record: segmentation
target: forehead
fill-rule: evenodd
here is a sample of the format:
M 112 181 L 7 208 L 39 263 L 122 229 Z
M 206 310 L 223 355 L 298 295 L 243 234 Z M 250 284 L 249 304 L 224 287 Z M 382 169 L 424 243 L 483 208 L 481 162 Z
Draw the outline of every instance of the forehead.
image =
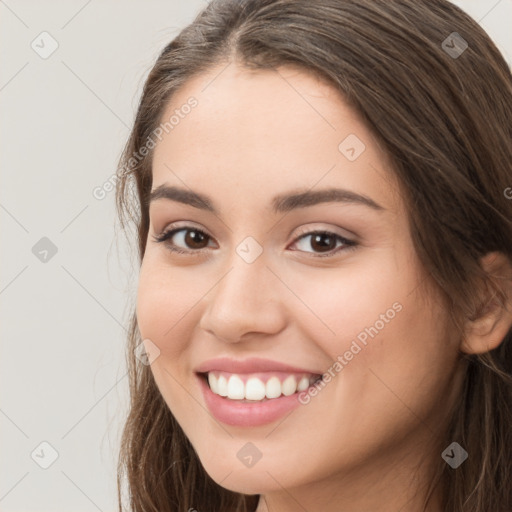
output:
M 164 183 L 185 185 L 196 190 L 207 190 L 212 194 L 226 195 L 232 203 L 235 188 L 239 202 L 255 200 L 259 193 L 273 195 L 291 188 L 342 186 L 380 197 L 380 203 L 392 208 L 394 183 L 388 170 L 389 162 L 372 135 L 336 89 L 311 74 L 295 68 L 285 67 L 274 70 L 249 70 L 230 63 L 215 68 L 190 80 L 176 92 L 166 107 L 161 120 L 162 125 L 172 119 L 172 126 L 156 145 L 153 161 L 153 189 Z

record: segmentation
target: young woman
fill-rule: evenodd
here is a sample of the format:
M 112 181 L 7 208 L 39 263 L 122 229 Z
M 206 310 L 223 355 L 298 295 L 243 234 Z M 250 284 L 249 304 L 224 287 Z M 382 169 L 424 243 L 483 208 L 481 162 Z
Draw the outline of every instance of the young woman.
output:
M 129 342 L 131 409 L 125 425 L 119 464 L 120 503 L 124 476 L 128 485 L 128 510 L 142 511 L 479 512 L 512 511 L 512 76 L 504 59 L 480 26 L 457 7 L 444 0 L 214 0 L 161 53 L 147 79 L 133 128 L 121 161 L 116 199 L 123 227 L 135 223 L 141 267 Z

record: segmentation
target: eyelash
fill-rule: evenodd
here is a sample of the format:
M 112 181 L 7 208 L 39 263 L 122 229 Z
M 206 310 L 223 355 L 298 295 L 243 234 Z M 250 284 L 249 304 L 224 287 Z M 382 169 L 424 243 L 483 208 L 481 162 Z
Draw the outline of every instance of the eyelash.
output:
M 318 258 L 332 257 L 342 251 L 350 251 L 355 249 L 358 244 L 355 241 L 349 240 L 335 233 L 324 230 L 313 230 L 302 233 L 295 239 L 294 243 L 308 236 L 320 234 L 334 237 L 343 243 L 344 247 L 339 247 L 326 253 L 321 254 L 309 253 L 314 255 L 311 257 Z M 181 231 L 193 231 L 209 238 L 211 238 L 207 233 L 200 229 L 190 226 L 185 226 L 168 230 L 157 236 L 153 236 L 153 240 L 158 243 L 165 243 L 171 238 L 177 233 Z M 192 250 L 185 250 L 169 243 L 166 243 L 167 247 L 171 252 L 196 256 L 199 256 L 204 249 Z

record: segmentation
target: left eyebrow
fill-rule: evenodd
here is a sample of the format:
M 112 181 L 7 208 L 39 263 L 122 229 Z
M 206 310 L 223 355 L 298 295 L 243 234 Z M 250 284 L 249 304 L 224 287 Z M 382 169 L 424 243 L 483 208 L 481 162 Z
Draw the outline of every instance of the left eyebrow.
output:
M 275 214 L 288 212 L 295 209 L 308 207 L 323 203 L 336 202 L 362 205 L 377 211 L 382 211 L 386 209 L 369 197 L 346 189 L 334 188 L 328 189 L 314 191 L 308 190 L 282 194 L 274 197 L 271 202 L 272 209 Z M 219 210 L 214 205 L 212 200 L 206 195 L 190 190 L 174 186 L 169 186 L 164 184 L 151 191 L 149 198 L 149 203 L 161 199 L 165 199 L 180 202 L 212 213 L 219 216 Z
M 284 194 L 276 196 L 272 201 L 273 211 L 276 213 L 281 213 L 288 212 L 294 209 L 306 207 L 328 202 L 336 202 L 356 204 L 365 206 L 378 211 L 386 210 L 382 206 L 369 197 L 346 189 L 334 188 L 315 191 L 308 190 L 291 194 Z

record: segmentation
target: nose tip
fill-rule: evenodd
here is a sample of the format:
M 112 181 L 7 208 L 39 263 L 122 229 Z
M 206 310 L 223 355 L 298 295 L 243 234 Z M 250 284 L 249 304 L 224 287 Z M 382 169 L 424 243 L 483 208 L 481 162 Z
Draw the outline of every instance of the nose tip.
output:
M 284 322 L 284 314 L 281 308 L 276 278 L 264 264 L 256 265 L 239 260 L 224 276 L 206 297 L 207 302 L 206 307 L 200 321 L 200 327 L 224 342 L 234 343 L 257 334 L 275 334 L 283 328 Z

